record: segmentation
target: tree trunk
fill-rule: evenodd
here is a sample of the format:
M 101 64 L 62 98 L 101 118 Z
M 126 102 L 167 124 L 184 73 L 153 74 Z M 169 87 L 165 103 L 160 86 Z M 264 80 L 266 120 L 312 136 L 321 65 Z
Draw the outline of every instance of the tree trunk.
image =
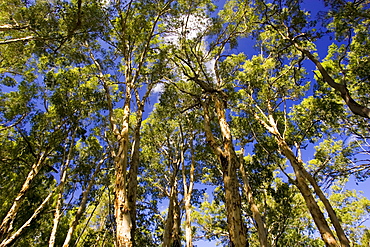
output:
M 237 168 L 240 166 L 233 146 L 230 128 L 227 122 L 225 112 L 225 103 L 219 99 L 219 95 L 213 95 L 218 122 L 221 130 L 222 138 L 222 150 L 218 145 L 212 133 L 208 109 L 208 105 L 203 101 L 204 115 L 204 122 L 206 138 L 218 158 L 222 168 L 225 194 L 225 201 L 227 216 L 228 228 L 231 246 L 240 247 L 249 246 L 246 237 L 246 228 L 242 219 L 241 212 L 241 198 L 239 192 L 239 183 L 237 177 Z
M 333 225 L 335 229 L 337 235 L 341 244 L 341 247 L 348 247 L 350 246 L 350 242 L 345 233 L 334 210 L 331 205 L 329 201 L 324 194 L 313 177 L 311 175 L 300 163 L 301 168 L 304 175 L 313 187 L 316 194 L 320 199 L 324 205 L 326 210 Z
M 192 241 L 192 237 L 191 218 L 191 213 L 192 211 L 190 199 L 191 199 L 191 194 L 186 194 L 185 199 L 184 197 L 185 209 L 185 233 L 186 247 L 193 247 Z
M 223 161 L 222 164 L 223 168 L 223 178 L 225 194 L 225 202 L 227 214 L 228 229 L 230 237 L 231 246 L 239 247 L 243 247 L 247 246 L 246 235 L 246 230 L 241 215 L 241 198 L 239 192 L 239 184 L 237 179 L 236 168 L 235 164 L 230 164 L 227 160 L 227 158 L 222 157 Z
M 89 182 L 87 187 L 83 193 L 82 192 L 82 197 L 80 205 L 74 219 L 70 225 L 69 229 L 62 247 L 68 247 L 73 235 L 75 229 L 78 224 L 80 219 L 85 211 L 87 203 L 88 196 L 95 181 L 95 177 L 97 176 L 100 171 L 101 166 L 105 160 L 105 158 L 103 158 L 98 164 Z
M 47 151 L 45 151 L 38 157 L 37 162 L 34 163 L 20 191 L 14 200 L 12 207 L 9 210 L 7 214 L 4 218 L 0 226 L 0 240 L 6 238 L 6 236 L 12 229 L 13 222 L 24 199 L 24 197 L 26 193 L 29 189 L 32 182 L 37 175 L 41 169 L 47 156 L 50 153 Z
M 125 103 L 123 109 L 124 113 L 123 114 L 122 128 L 120 133 L 118 135 L 115 132 L 118 143 L 118 152 L 114 153 L 115 171 L 115 195 L 114 206 L 115 210 L 116 230 L 116 247 L 129 247 L 133 246 L 131 232 L 132 227 L 132 223 L 131 218 L 127 192 L 127 182 L 126 171 L 128 163 L 129 128 L 130 105 L 131 97 L 131 90 L 127 84 L 126 92 L 126 96 Z M 113 131 L 115 130 L 113 127 Z
M 67 156 L 65 161 L 61 167 L 60 183 L 59 184 L 57 189 L 58 193 L 57 206 L 56 204 L 53 223 L 53 227 L 50 236 L 49 243 L 49 247 L 54 247 L 55 244 L 56 234 L 60 219 L 62 215 L 63 196 L 64 188 L 67 178 L 67 170 L 69 166 L 71 160 L 74 143 L 75 134 L 75 130 L 72 135 L 70 148 L 69 148 Z
M 240 171 L 244 185 L 243 186 L 244 192 L 248 200 L 249 205 L 254 219 L 258 234 L 259 237 L 260 247 L 270 247 L 267 236 L 267 231 L 265 227 L 265 223 L 264 222 L 257 206 L 255 203 L 251 187 L 250 188 L 249 180 L 245 171 L 243 163 L 244 151 L 243 147 L 241 151 Z
M 176 197 L 174 201 L 174 213 L 173 217 L 174 225 L 173 224 L 171 247 L 181 247 L 181 214 L 180 205 L 177 197 L 178 191 L 176 187 Z
M 66 177 L 66 169 L 62 169 L 62 178 L 60 184 L 60 191 L 58 194 L 57 204 L 55 208 L 55 210 L 53 222 L 53 227 L 50 236 L 49 243 L 49 247 L 54 247 L 55 244 L 56 234 L 60 219 L 62 215 L 61 213 L 62 209 L 63 199 L 63 193 L 64 181 L 63 177 Z
M 307 183 L 311 179 L 307 178 L 308 172 L 304 168 L 301 161 L 295 156 L 293 152 L 280 134 L 275 121 L 272 115 L 266 116 L 265 115 L 265 119 L 268 119 L 269 125 L 256 114 L 255 115 L 256 119 L 272 134 L 273 134 L 278 144 L 280 150 L 283 155 L 288 159 L 294 170 L 296 178 L 296 186 L 300 191 L 313 218 L 315 223 L 318 228 L 322 238 L 327 246 L 334 247 L 340 246 L 334 236 L 325 218 L 313 196 L 311 191 Z
M 35 211 L 31 217 L 23 224 L 21 228 L 20 228 L 13 234 L 8 238 L 1 242 L 0 247 L 4 247 L 9 246 L 19 237 L 26 228 L 30 226 L 31 222 L 36 218 L 47 204 L 54 193 L 54 191 L 51 191 L 41 204 Z
M 140 161 L 140 139 L 141 135 L 140 133 L 142 121 L 142 117 L 144 104 L 138 103 L 139 107 L 137 111 L 136 119 L 136 124 L 134 129 L 132 149 L 132 157 L 130 162 L 130 166 L 128 178 L 128 182 L 127 189 L 128 199 L 129 211 L 131 222 L 131 227 L 132 245 L 135 246 L 135 242 L 136 220 L 136 208 L 137 190 L 138 182 L 137 178 L 138 174 L 138 169 Z
M 163 242 L 162 246 L 165 247 L 171 247 L 174 240 L 173 238 L 174 234 L 175 219 L 176 213 L 176 204 L 178 204 L 177 199 L 178 201 L 177 194 L 178 194 L 175 175 L 173 175 L 171 183 L 171 187 L 169 204 L 167 216 L 165 226 L 163 237 Z
M 294 170 L 296 177 L 296 185 L 300 191 L 305 201 L 311 215 L 315 223 L 318 228 L 323 240 L 327 246 L 332 247 L 337 247 L 339 246 L 325 218 L 313 196 L 311 191 L 307 184 L 307 182 L 303 174 L 302 170 L 299 166 L 299 162 L 292 151 L 286 143 L 282 140 L 279 141 L 279 146 L 283 154 L 287 157 L 291 164 Z
M 190 140 L 190 145 L 191 161 L 189 175 L 189 185 L 187 184 L 186 173 L 183 151 L 182 154 L 182 174 L 183 178 L 184 194 L 185 218 L 185 233 L 186 247 L 193 247 L 192 240 L 191 216 L 192 209 L 191 200 L 191 199 L 194 183 L 194 177 L 195 165 L 194 154 L 193 139 Z

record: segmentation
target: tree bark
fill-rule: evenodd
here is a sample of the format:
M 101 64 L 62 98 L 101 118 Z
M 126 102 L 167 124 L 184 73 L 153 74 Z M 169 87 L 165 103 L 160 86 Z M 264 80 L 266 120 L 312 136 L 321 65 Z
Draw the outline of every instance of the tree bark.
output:
M 189 184 L 187 184 L 186 173 L 185 164 L 183 156 L 184 156 L 182 152 L 182 174 L 183 178 L 184 194 L 185 217 L 185 233 L 186 247 L 193 247 L 192 238 L 191 217 L 192 207 L 191 203 L 191 199 L 194 183 L 194 177 L 195 165 L 194 154 L 193 139 L 191 139 L 190 142 L 190 148 L 191 158 L 189 176 Z
M 334 210 L 331 205 L 329 201 L 324 194 L 321 189 L 318 185 L 316 181 L 308 171 L 302 167 L 301 162 L 298 164 L 300 165 L 302 170 L 305 177 L 310 183 L 314 189 L 315 192 L 318 196 L 324 205 L 325 208 L 334 227 L 337 235 L 341 244 L 341 247 L 348 247 L 350 246 L 350 242 L 345 233 Z
M 268 119 L 268 124 L 263 120 L 255 113 L 255 118 L 272 134 L 273 134 L 278 144 L 280 150 L 283 155 L 288 159 L 294 170 L 296 178 L 295 183 L 297 187 L 300 191 L 304 199 L 308 209 L 320 233 L 323 240 L 327 246 L 332 247 L 336 247 L 340 246 L 334 236 L 321 210 L 312 194 L 312 193 L 307 183 L 308 181 L 306 180 L 304 168 L 300 160 L 296 157 L 291 149 L 284 139 L 280 134 L 275 121 L 272 115 L 267 116 L 265 115 L 265 119 Z
M 286 143 L 282 139 L 278 142 L 281 150 L 283 154 L 287 157 L 291 164 L 294 170 L 296 177 L 296 184 L 302 195 L 305 201 L 311 215 L 315 223 L 318 228 L 323 240 L 327 246 L 332 247 L 338 247 L 339 245 L 336 240 L 325 218 L 313 196 L 311 191 L 307 184 L 307 182 L 302 171 L 300 167 L 299 162 L 292 151 Z
M 172 234 L 172 240 L 171 247 L 181 247 L 181 233 L 180 235 L 181 229 L 181 214 L 180 205 L 176 194 L 176 197 L 174 201 L 174 216 L 173 214 L 174 222 Z
M 12 225 L 15 218 L 24 199 L 24 197 L 26 193 L 29 189 L 32 182 L 37 175 L 41 169 L 47 156 L 50 152 L 46 151 L 42 153 L 41 153 L 29 172 L 25 181 L 23 184 L 21 189 L 14 200 L 12 206 L 4 218 L 0 226 L 0 239 L 4 239 L 8 233 L 12 230 Z
M 175 233 L 174 232 L 176 212 L 176 204 L 178 204 L 177 200 L 178 200 L 177 196 L 178 194 L 177 187 L 176 174 L 175 172 L 171 178 L 170 187 L 171 185 L 170 192 L 170 197 L 168 211 L 165 226 L 163 237 L 163 242 L 162 246 L 165 247 L 171 247 L 173 242 L 174 242 L 174 237 Z
M 72 135 L 70 148 L 68 151 L 68 153 L 65 161 L 61 168 L 60 182 L 57 189 L 58 193 L 57 206 L 56 204 L 55 210 L 53 223 L 53 227 L 50 236 L 49 243 L 49 247 L 54 247 L 55 244 L 56 234 L 60 219 L 62 215 L 61 211 L 62 211 L 63 200 L 63 196 L 64 186 L 66 182 L 67 178 L 67 170 L 69 166 L 71 160 L 74 143 L 75 134 L 75 130 Z
M 130 211 L 130 206 L 128 201 L 127 186 L 127 182 L 126 171 L 128 163 L 129 128 L 130 105 L 131 97 L 131 91 L 129 85 L 126 85 L 126 97 L 123 109 L 122 129 L 120 133 L 116 136 L 118 144 L 118 152 L 114 153 L 115 171 L 115 195 L 114 206 L 115 210 L 116 230 L 116 243 L 117 247 L 133 247 L 131 231 L 132 225 Z M 113 131 L 115 130 L 113 127 Z
M 237 171 L 239 163 L 233 146 L 230 128 L 227 122 L 225 112 L 225 104 L 217 95 L 213 95 L 218 123 L 220 127 L 223 140 L 222 141 L 222 150 L 218 145 L 211 130 L 210 119 L 207 104 L 203 102 L 204 114 L 204 123 L 206 135 L 206 138 L 220 162 L 223 174 L 223 179 L 225 194 L 225 201 L 227 216 L 228 228 L 231 246 L 240 247 L 249 246 L 246 237 L 246 228 L 241 215 L 241 198 L 239 192 L 239 183 L 237 177 Z

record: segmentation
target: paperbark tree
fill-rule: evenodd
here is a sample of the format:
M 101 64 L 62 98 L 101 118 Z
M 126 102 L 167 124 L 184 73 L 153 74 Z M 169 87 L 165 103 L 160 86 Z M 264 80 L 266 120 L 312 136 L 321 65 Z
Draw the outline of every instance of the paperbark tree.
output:
M 302 140 L 287 136 L 288 129 L 291 128 L 285 107 L 282 112 L 284 120 L 278 123 L 273 114 L 278 114 L 279 111 L 277 107 L 280 104 L 286 104 L 287 99 L 296 100 L 305 88 L 299 84 L 280 87 L 276 87 L 277 83 L 287 83 L 289 80 L 288 76 L 291 76 L 293 80 L 295 79 L 299 82 L 299 73 L 293 69 L 296 62 L 293 57 L 291 67 L 282 68 L 277 74 L 273 73 L 276 63 L 267 58 L 265 62 L 260 64 L 258 61 L 264 61 L 262 55 L 253 57 L 250 62 L 246 62 L 244 67 L 247 71 L 241 73 L 242 81 L 246 80 L 245 89 L 242 94 L 249 98 L 248 104 L 253 104 L 254 107 L 247 110 L 275 139 L 280 151 L 290 162 L 294 170 L 296 178 L 295 183 L 297 187 L 300 191 L 315 222 L 320 232 L 323 239 L 328 246 L 337 246 L 338 243 L 317 203 L 310 190 L 309 185 L 312 185 L 316 194 L 323 202 L 336 231 L 337 235 L 342 246 L 349 246 L 349 242 L 343 230 L 333 209 L 321 190 L 317 183 L 304 167 L 301 159 L 294 154 L 291 148 L 287 143 L 287 137 L 290 141 L 296 144 L 299 151 L 299 144 Z M 254 80 L 254 85 L 246 81 L 251 79 Z M 253 78 L 257 70 L 258 77 Z M 276 95 L 283 96 L 276 99 Z M 282 124 L 283 126 L 278 128 L 278 124 Z M 285 131 L 281 134 L 281 128 Z M 283 78 L 288 81 L 283 82 Z M 259 88 L 255 92 L 255 87 Z M 307 137 L 303 135 L 303 140 Z M 285 99 L 284 95 L 288 96 Z
M 134 246 L 136 210 L 137 179 L 139 162 L 140 132 L 145 104 L 155 84 L 161 80 L 166 68 L 163 53 L 158 51 L 159 42 L 157 32 L 162 32 L 161 26 L 173 0 L 163 2 L 148 2 L 143 4 L 138 1 L 129 1 L 128 3 L 118 2 L 112 6 L 113 10 L 107 18 L 111 21 L 111 33 L 103 35 L 105 40 L 115 51 L 122 58 L 121 63 L 116 69 L 122 71 L 123 81 L 116 81 L 107 74 L 108 72 L 95 56 L 94 51 L 90 52 L 91 61 L 96 67 L 99 79 L 105 91 L 109 114 L 108 120 L 113 137 L 110 145 L 115 148 L 111 153 L 115 163 L 115 215 L 117 227 L 117 246 Z M 122 108 L 115 109 L 115 100 L 124 102 Z M 121 85 L 121 90 L 112 89 L 113 82 Z M 122 98 L 117 99 L 116 91 L 122 94 Z M 135 114 L 136 121 L 129 120 Z M 134 131 L 130 136 L 130 126 Z M 132 110 L 136 105 L 136 111 Z

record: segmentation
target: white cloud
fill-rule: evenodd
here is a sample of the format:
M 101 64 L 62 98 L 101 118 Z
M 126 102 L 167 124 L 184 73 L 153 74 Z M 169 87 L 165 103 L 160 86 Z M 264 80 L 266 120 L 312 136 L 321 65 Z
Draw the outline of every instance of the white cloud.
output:
M 155 85 L 155 86 L 152 90 L 152 91 L 154 94 L 158 93 L 162 93 L 164 90 L 164 85 L 163 83 L 159 83 Z
M 216 60 L 213 57 L 212 59 L 206 62 L 205 65 L 206 68 L 208 73 L 209 73 L 214 80 L 216 80 L 215 67 Z
M 207 28 L 210 24 L 210 19 L 197 15 L 183 15 L 182 18 L 174 20 L 170 20 L 167 24 L 170 30 L 170 34 L 165 37 L 165 41 L 173 44 L 178 45 L 181 38 L 186 38 L 184 39 L 190 40 L 196 38 L 200 34 L 205 32 Z

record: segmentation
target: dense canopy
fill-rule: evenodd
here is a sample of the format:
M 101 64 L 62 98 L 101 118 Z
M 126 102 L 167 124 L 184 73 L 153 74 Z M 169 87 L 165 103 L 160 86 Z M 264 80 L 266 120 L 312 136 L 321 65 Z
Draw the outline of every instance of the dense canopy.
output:
M 370 201 L 363 192 L 355 190 L 353 184 L 364 185 L 370 174 L 370 2 L 366 0 L 174 0 L 0 0 L 0 246 L 107 246 L 124 247 L 139 246 L 185 247 L 200 246 L 267 247 L 289 246 L 370 247 Z

